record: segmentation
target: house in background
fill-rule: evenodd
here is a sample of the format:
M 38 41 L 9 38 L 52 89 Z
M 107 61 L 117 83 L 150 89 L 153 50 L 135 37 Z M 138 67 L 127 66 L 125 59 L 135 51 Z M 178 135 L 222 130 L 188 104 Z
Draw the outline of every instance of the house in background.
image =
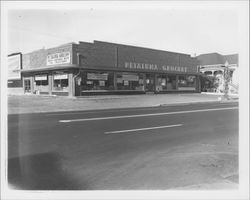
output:
M 212 76 L 217 78 L 218 86 L 216 89 L 216 92 L 223 92 L 224 88 L 224 74 L 225 66 L 227 66 L 230 72 L 230 75 L 231 79 L 229 85 L 229 91 L 232 93 L 238 93 L 238 54 L 224 55 L 222 55 L 218 53 L 209 53 L 207 54 L 202 54 L 196 57 L 200 64 L 199 68 L 201 73 L 206 74 L 204 75 Z

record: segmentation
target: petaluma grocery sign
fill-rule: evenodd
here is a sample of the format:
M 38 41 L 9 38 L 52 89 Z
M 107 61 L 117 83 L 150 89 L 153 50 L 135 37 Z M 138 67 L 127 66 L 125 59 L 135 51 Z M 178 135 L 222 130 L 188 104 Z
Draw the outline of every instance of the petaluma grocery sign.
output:
M 162 71 L 179 72 L 188 72 L 188 68 L 186 67 L 176 66 L 162 65 L 160 66 L 156 64 L 141 63 L 129 62 L 125 62 L 125 63 L 124 67 L 128 69 L 136 69 L 147 70 L 158 71 Z

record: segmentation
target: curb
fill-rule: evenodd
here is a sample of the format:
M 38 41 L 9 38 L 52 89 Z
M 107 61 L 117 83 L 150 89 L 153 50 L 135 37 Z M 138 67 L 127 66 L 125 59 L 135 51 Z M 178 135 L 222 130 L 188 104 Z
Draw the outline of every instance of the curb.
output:
M 185 102 L 173 103 L 165 104 L 161 104 L 144 106 L 140 106 L 122 107 L 114 107 L 99 109 L 80 109 L 78 110 L 72 109 L 49 111 L 28 112 L 14 113 L 8 113 L 9 115 L 22 114 L 39 114 L 48 113 L 65 112 L 84 112 L 99 111 L 103 111 L 112 109 L 116 110 L 117 109 L 139 109 L 154 108 L 178 106 L 192 105 L 197 104 L 208 104 L 219 103 L 224 104 L 235 103 L 239 101 L 234 101 L 230 100 L 226 101 L 221 101 L 215 100 L 217 101 L 211 100 L 213 101 L 207 101 Z
M 202 101 L 188 102 L 184 102 L 169 104 L 160 104 L 155 106 L 163 106 L 161 107 L 171 106 L 186 105 L 202 104 L 208 104 L 219 103 L 223 104 L 232 103 L 238 102 L 238 100 L 233 100 L 223 101 L 217 100 L 213 100 L 211 101 Z

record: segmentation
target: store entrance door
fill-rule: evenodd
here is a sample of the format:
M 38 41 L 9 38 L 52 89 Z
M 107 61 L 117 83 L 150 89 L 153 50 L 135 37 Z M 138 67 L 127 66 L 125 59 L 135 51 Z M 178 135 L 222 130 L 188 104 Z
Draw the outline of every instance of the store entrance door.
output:
M 24 93 L 31 93 L 31 79 L 24 79 Z
M 155 90 L 155 78 L 154 74 L 146 74 L 146 88 L 145 86 L 146 92 L 154 92 Z

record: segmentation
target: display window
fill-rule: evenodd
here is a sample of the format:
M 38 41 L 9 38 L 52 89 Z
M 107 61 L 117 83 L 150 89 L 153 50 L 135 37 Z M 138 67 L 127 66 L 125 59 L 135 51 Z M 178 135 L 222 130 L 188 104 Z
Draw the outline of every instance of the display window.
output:
M 176 75 L 168 75 L 167 78 L 167 90 L 171 90 L 169 91 L 173 90 L 176 90 Z
M 56 91 L 68 92 L 68 74 L 54 74 L 53 77 L 53 90 Z
M 156 77 L 156 91 L 166 91 L 167 89 L 167 83 L 166 85 L 167 81 L 167 76 L 164 74 L 158 74 Z
M 178 78 L 178 90 L 195 90 L 196 88 L 196 76 L 192 75 L 180 75 Z
M 162 74 L 158 74 L 156 80 L 156 90 L 159 91 L 167 91 L 176 90 L 176 75 L 170 75 Z
M 49 88 L 48 83 L 48 76 L 46 75 L 35 75 L 34 80 L 34 90 L 37 91 L 44 92 L 48 92 Z
M 112 72 L 94 72 L 90 71 L 88 72 L 84 72 L 83 74 L 83 78 L 81 84 L 82 90 L 96 90 L 94 91 L 101 90 L 114 90 L 114 73 Z
M 121 73 L 117 73 L 116 76 L 117 89 L 120 90 L 132 90 L 143 91 L 144 89 L 143 74 L 135 73 L 131 73 L 119 72 Z

